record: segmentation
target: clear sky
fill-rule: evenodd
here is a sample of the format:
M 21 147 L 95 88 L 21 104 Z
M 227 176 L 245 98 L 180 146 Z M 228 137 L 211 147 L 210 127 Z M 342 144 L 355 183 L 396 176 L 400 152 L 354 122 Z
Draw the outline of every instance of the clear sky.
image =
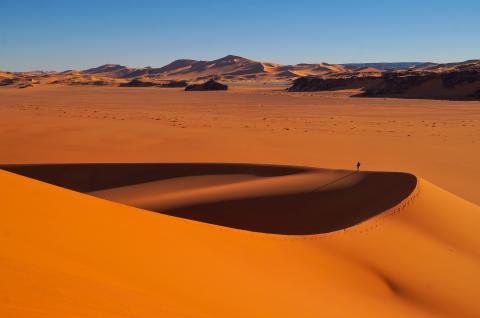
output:
M 304 0 L 224 1 L 200 0 L 196 1 L 180 0 L 154 1 L 64 0 L 60 1 L 38 0 L 0 0 L 1 25 L 0 30 L 0 69 L 16 71 L 37 69 L 52 70 L 82 69 L 107 63 L 116 63 L 131 66 L 161 66 L 178 58 L 213 59 L 232 54 L 257 60 L 291 64 L 303 62 L 346 63 L 350 62 L 421 61 L 446 62 L 480 58 L 480 0 L 357 0 L 313 1 Z

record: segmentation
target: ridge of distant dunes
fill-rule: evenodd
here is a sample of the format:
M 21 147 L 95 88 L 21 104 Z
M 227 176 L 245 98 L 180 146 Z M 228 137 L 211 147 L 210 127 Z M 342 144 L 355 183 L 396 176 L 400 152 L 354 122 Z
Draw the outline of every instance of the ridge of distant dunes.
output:
M 347 69 L 340 65 L 336 65 L 323 63 L 319 64 L 309 64 L 285 65 L 266 62 L 260 62 L 234 55 L 228 55 L 224 57 L 210 61 L 206 61 L 187 59 L 179 59 L 159 68 L 145 67 L 147 68 L 130 68 L 120 65 L 112 64 L 108 64 L 82 71 L 83 74 L 97 74 L 105 77 L 122 78 L 128 78 L 146 76 L 165 79 L 199 80 L 213 77 L 224 78 L 228 80 L 236 79 L 239 80 L 245 80 L 244 76 L 250 79 L 267 80 L 284 79 L 285 77 L 294 78 L 300 76 L 297 71 L 304 75 L 318 75 L 328 72 L 346 71 Z M 284 72 L 288 70 L 290 73 Z

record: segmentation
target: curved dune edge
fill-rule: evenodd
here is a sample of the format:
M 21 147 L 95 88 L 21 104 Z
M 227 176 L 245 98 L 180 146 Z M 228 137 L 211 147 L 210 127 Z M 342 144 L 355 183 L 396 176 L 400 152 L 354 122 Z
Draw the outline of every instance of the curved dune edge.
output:
M 297 236 L 268 235 L 235 230 L 144 211 L 64 189 L 0 170 L 1 209 L 2 219 L 0 226 L 0 269 L 2 280 L 0 288 L 0 315 L 4 317 L 157 317 L 165 314 L 174 317 L 467 317 L 476 317 L 480 312 L 477 296 L 480 292 L 480 238 L 476 235 L 480 218 L 480 208 L 445 191 L 419 178 L 419 193 L 400 212 L 381 215 L 349 229 L 325 235 Z
M 9 171 L 109 200 L 144 209 L 174 216 L 232 228 L 264 233 L 291 235 L 321 234 L 345 229 L 354 226 L 387 210 L 398 204 L 412 193 L 417 183 L 416 177 L 405 173 L 383 172 L 370 172 L 269 165 L 212 163 L 150 164 L 61 164 L 4 166 Z

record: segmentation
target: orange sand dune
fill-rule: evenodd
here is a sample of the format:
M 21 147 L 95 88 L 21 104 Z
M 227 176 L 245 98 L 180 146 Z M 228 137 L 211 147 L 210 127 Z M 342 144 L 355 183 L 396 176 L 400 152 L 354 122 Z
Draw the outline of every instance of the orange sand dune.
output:
M 363 172 L 263 165 L 231 164 L 88 164 L 72 165 L 28 165 L 6 166 L 7 170 L 69 188 L 86 192 L 99 197 L 145 209 L 219 225 L 259 232 L 282 234 L 315 234 L 342 229 L 354 225 L 387 209 L 398 203 L 412 192 L 416 184 L 416 178 L 410 174 L 395 173 Z
M 480 291 L 480 241 L 476 232 L 480 219 L 480 208 L 419 178 L 413 191 L 381 214 L 344 230 L 324 234 L 291 236 L 257 233 L 203 223 L 151 212 L 86 195 L 4 171 L 0 171 L 2 218 L 0 225 L 0 268 L 2 280 L 0 287 L 0 316 L 5 317 L 339 317 L 479 317 L 480 305 L 476 298 Z M 217 182 L 230 184 L 253 184 L 263 178 L 282 178 L 304 173 L 293 167 L 257 167 L 255 176 L 241 180 L 239 171 L 225 170 L 215 177 Z M 78 174 L 72 178 L 80 181 L 83 185 L 98 184 Z M 180 175 L 186 177 L 199 167 L 194 165 Z M 129 186 L 122 177 L 116 180 L 114 185 Z M 112 184 L 112 180 L 99 179 L 100 185 Z M 140 174 L 140 182 L 146 182 L 151 176 Z M 62 182 L 73 180 L 67 174 Z M 355 188 L 354 182 L 344 187 Z

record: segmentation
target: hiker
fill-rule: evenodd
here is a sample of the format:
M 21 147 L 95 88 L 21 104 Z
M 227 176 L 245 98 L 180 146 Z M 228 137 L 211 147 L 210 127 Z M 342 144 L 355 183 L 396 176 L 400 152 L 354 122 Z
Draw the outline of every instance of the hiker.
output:
M 357 167 L 357 171 L 359 171 L 361 164 L 360 162 L 357 162 L 356 167 Z

